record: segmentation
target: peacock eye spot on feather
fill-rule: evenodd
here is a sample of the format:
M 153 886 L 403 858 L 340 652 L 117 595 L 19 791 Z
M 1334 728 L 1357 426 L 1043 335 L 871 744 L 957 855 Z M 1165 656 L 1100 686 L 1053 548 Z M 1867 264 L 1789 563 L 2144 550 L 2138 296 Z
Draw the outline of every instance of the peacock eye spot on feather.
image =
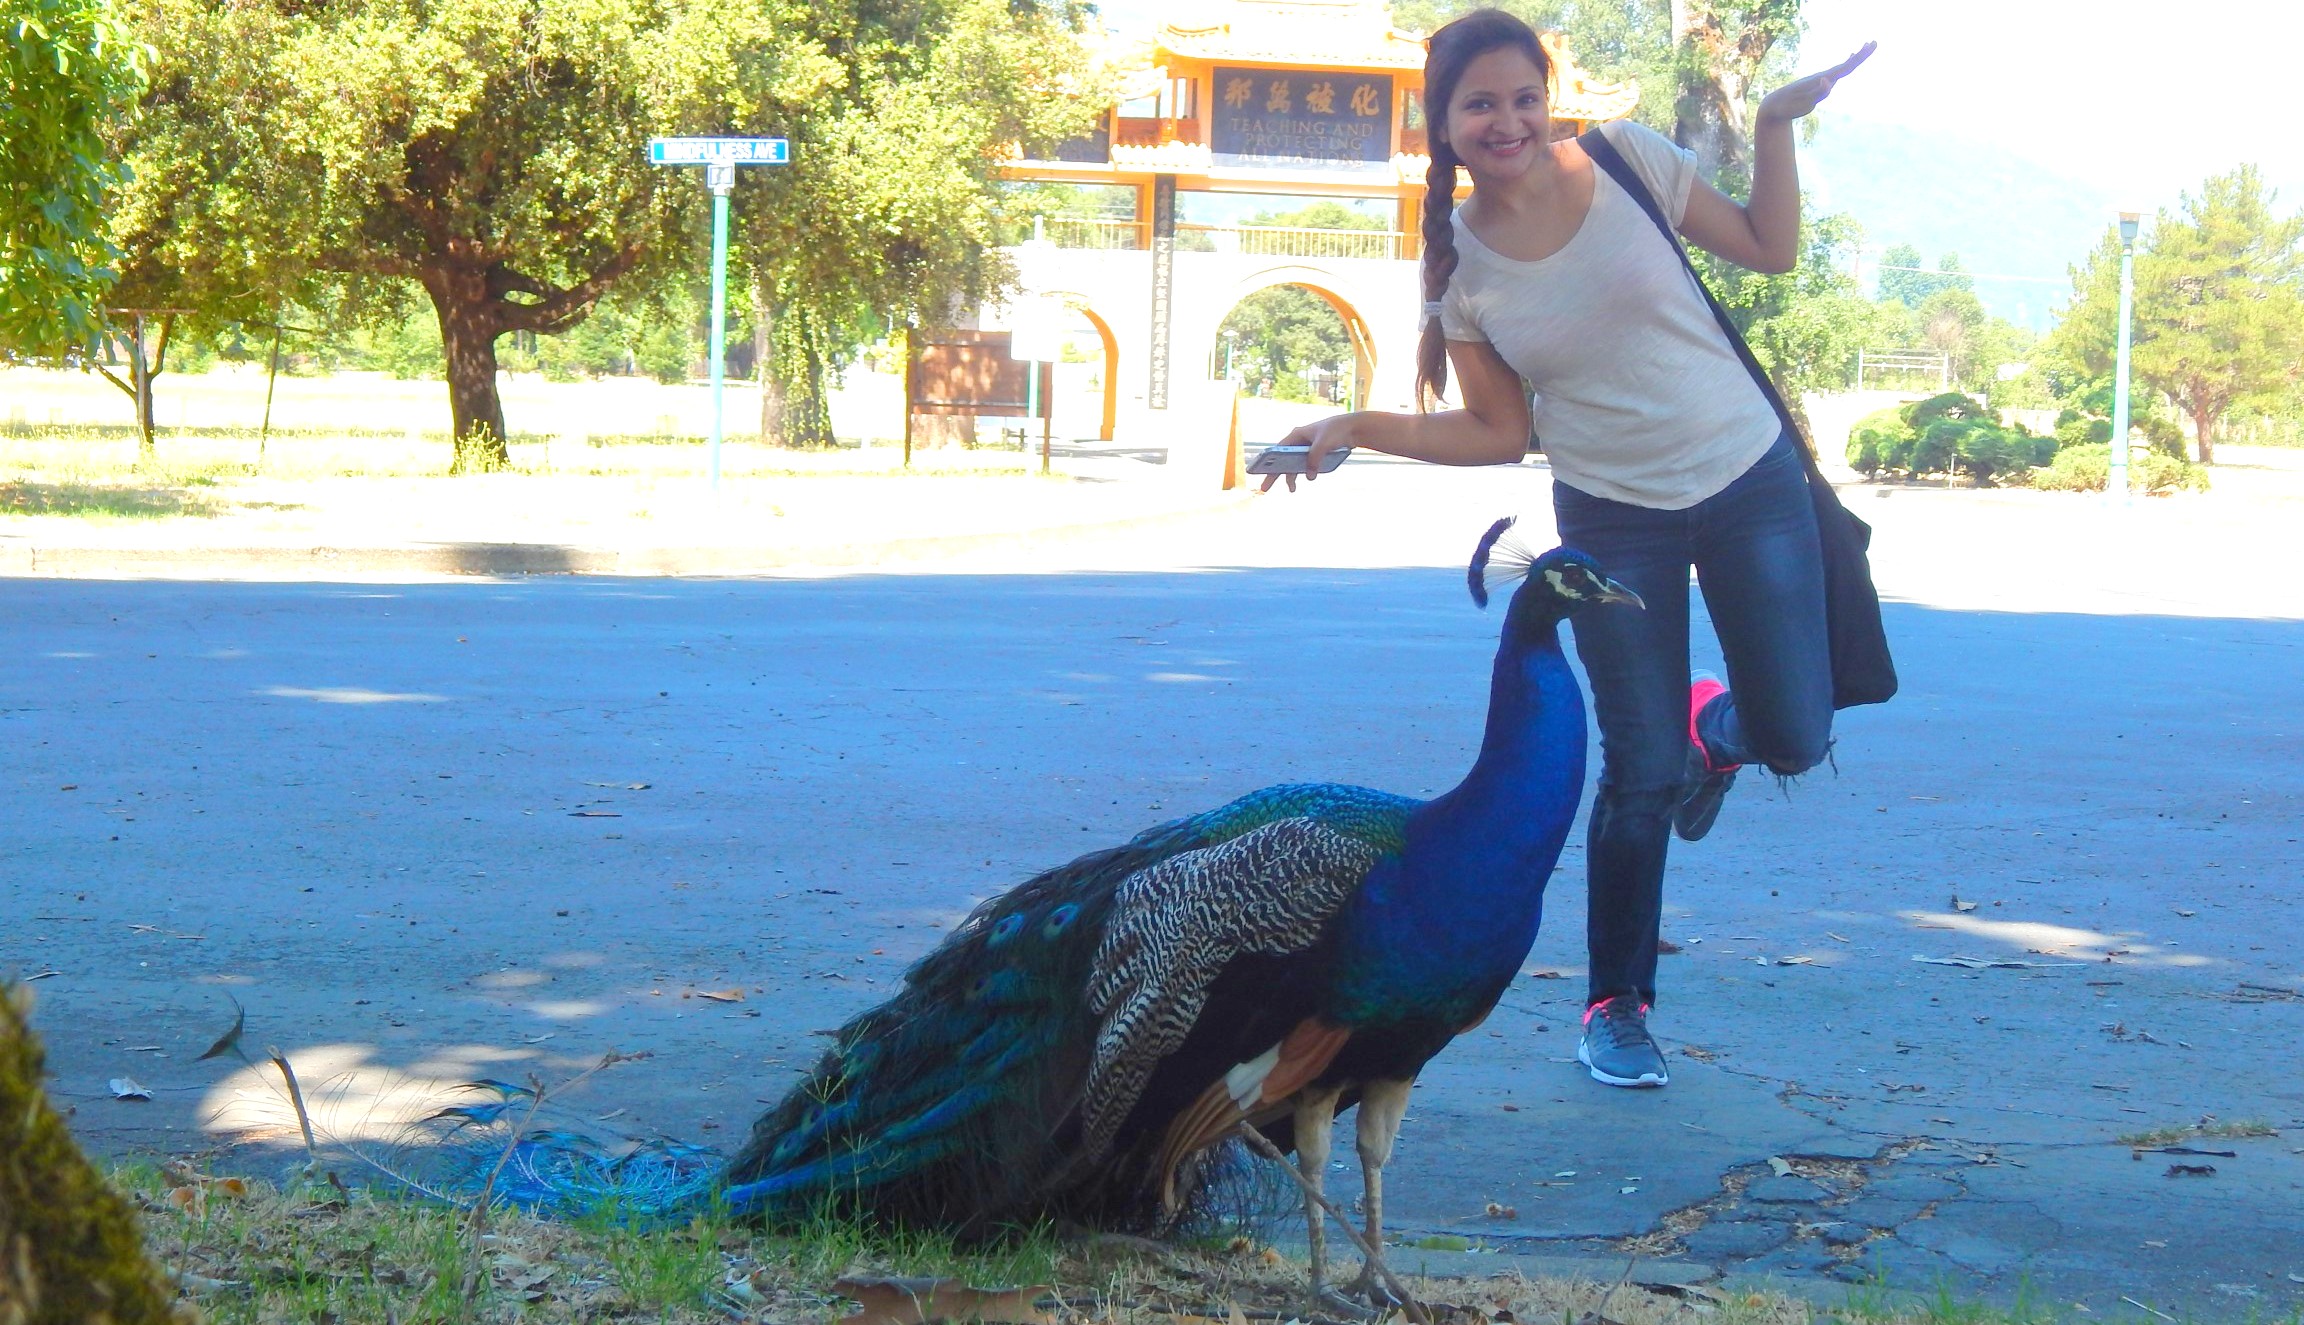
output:
M 1024 926 L 1024 917 L 1019 914 L 1012 914 L 1004 917 L 992 927 L 987 942 L 988 946 L 998 946 L 1012 939 Z
M 1066 903 L 1055 907 L 1041 927 L 1042 938 L 1052 940 L 1064 932 L 1078 915 L 1081 909 L 1077 903 Z

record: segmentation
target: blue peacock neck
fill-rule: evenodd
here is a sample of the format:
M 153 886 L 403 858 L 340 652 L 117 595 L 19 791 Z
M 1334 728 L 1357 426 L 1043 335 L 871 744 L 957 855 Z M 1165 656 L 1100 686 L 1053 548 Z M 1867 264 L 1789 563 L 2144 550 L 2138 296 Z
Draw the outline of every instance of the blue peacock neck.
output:
M 1532 938 L 1534 908 L 1578 806 L 1584 778 L 1586 718 L 1582 695 L 1561 647 L 1556 619 L 1508 630 L 1493 669 L 1489 707 L 1482 745 L 1474 764 L 1458 786 L 1429 803 L 1411 820 L 1408 851 L 1415 853 L 1422 833 L 1432 836 L 1427 850 L 1455 874 L 1445 892 L 1471 896 L 1517 915 L 1516 901 L 1525 901 Z
M 1385 1005 L 1481 1004 L 1516 973 L 1536 935 L 1544 890 L 1579 804 L 1584 776 L 1586 731 L 1584 701 L 1560 645 L 1556 619 L 1508 624 L 1494 667 L 1486 729 L 1479 754 L 1463 781 L 1410 815 L 1401 856 L 1371 876 L 1348 919 L 1342 955 L 1349 1017 L 1379 1018 Z

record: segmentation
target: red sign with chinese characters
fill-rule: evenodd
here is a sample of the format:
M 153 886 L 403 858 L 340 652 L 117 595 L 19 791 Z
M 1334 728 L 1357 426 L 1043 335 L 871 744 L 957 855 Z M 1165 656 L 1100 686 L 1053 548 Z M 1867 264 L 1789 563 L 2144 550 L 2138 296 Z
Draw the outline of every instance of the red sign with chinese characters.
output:
M 1212 87 L 1211 149 L 1216 166 L 1303 168 L 1357 170 L 1390 164 L 1393 89 L 1390 75 L 1282 71 L 1217 66 Z

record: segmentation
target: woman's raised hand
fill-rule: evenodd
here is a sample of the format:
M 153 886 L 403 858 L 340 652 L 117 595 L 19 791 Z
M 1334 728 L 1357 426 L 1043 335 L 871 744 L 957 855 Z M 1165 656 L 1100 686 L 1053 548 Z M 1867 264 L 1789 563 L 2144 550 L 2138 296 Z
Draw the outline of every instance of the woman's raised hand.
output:
M 1867 41 L 1862 48 L 1832 68 L 1800 78 L 1773 91 L 1762 101 L 1758 114 L 1760 121 L 1791 122 L 1812 113 L 1819 104 L 1828 97 L 1838 81 L 1852 72 L 1871 56 L 1877 43 Z
M 1336 450 L 1354 446 L 1350 434 L 1352 414 L 1338 414 L 1297 427 L 1284 437 L 1279 445 L 1307 445 L 1305 480 L 1312 481 L 1318 477 L 1325 457 Z M 1270 491 L 1281 475 L 1265 475 L 1260 491 Z M 1297 474 L 1286 474 L 1285 478 L 1290 492 L 1296 489 Z

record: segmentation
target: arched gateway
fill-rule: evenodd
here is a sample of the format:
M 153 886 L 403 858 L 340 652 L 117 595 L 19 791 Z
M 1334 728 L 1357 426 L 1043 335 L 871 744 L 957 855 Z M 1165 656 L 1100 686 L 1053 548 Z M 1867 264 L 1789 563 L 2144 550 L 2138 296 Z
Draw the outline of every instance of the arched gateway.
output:
M 1204 432 L 1215 410 L 1229 408 L 1229 385 L 1208 380 L 1222 320 L 1243 297 L 1270 286 L 1293 283 L 1311 289 L 1335 307 L 1354 336 L 1357 394 L 1370 408 L 1409 408 L 1420 297 L 1415 267 L 1426 169 L 1421 36 L 1393 29 L 1385 0 L 1219 0 L 1196 16 L 1164 22 L 1129 74 L 1121 97 L 1096 131 L 1062 145 L 1049 160 L 1015 159 L 1003 168 L 1009 180 L 1099 186 L 1098 194 L 1131 203 L 1121 214 L 1047 218 L 1042 240 L 1011 249 L 1025 296 L 1052 296 L 1088 314 L 1104 342 L 1104 432 L 1158 438 L 1183 428 Z M 1200 194 L 1379 200 L 1388 204 L 1389 229 L 1349 230 L 1211 223 L 1180 219 L 1179 200 L 1214 204 L 1181 212 L 1223 213 L 1223 201 Z M 1627 114 L 1638 100 L 1636 87 L 1596 80 L 1574 66 L 1557 35 L 1544 34 L 1554 62 L 1553 116 L 1563 135 Z M 1004 308 L 982 309 L 980 326 L 1005 326 Z

